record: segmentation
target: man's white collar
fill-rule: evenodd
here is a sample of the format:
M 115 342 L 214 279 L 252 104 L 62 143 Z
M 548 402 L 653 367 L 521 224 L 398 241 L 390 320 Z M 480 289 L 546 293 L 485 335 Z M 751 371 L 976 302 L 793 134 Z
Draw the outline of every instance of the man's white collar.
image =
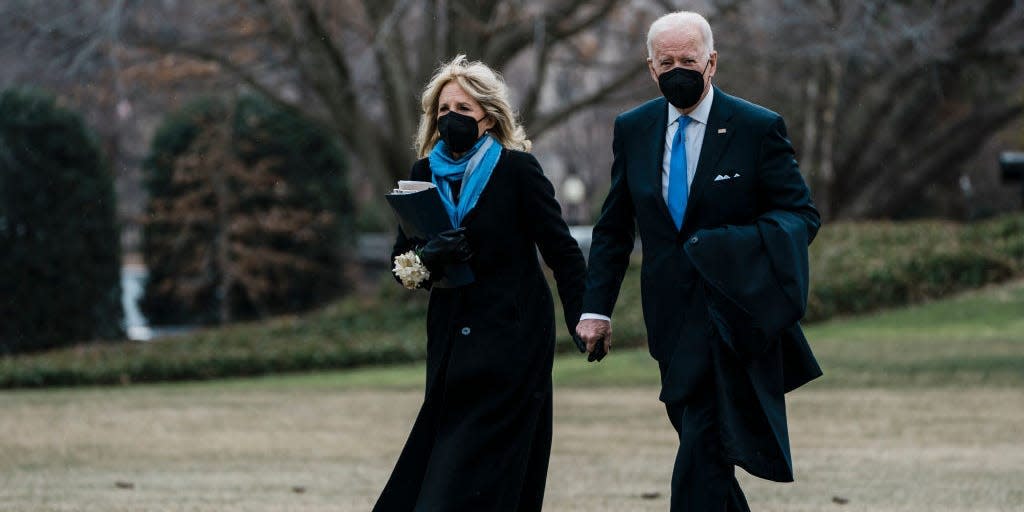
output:
M 709 89 L 708 93 L 688 115 L 693 120 L 701 123 L 707 125 L 714 94 L 714 86 Z M 668 103 L 668 125 L 670 125 L 678 119 L 681 115 L 677 109 L 670 103 Z

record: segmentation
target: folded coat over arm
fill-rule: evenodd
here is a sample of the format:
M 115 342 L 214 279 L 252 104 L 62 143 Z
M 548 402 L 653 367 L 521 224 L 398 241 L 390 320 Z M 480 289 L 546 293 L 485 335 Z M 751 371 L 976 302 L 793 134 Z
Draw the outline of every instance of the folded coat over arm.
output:
M 785 410 L 784 394 L 823 374 L 798 324 L 806 310 L 809 282 L 808 247 L 812 234 L 805 219 L 798 213 L 776 210 L 760 216 L 753 224 L 700 230 L 695 234 L 698 243 L 687 244 L 686 252 L 702 280 L 708 311 L 718 339 L 711 344 L 723 443 L 728 458 L 756 476 L 778 481 L 791 481 L 793 477 Z

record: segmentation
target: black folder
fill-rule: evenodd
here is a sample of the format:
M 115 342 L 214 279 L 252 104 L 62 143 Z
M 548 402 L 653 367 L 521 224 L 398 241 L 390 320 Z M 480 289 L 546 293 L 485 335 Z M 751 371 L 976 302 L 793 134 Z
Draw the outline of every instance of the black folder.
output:
M 453 229 L 449 216 L 437 189 L 432 187 L 427 189 L 414 192 L 395 193 L 387 194 L 385 198 L 395 213 L 406 237 L 423 244 L 441 232 Z M 432 286 L 443 288 L 454 288 L 472 283 L 475 279 L 468 264 L 445 265 L 442 280 L 434 281 Z

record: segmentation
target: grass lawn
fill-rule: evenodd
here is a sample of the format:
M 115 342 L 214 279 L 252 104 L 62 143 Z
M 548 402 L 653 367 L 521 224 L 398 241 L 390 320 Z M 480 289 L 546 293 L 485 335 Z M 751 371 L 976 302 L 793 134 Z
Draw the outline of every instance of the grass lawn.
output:
M 168 511 L 185 512 L 367 511 L 385 482 L 420 404 L 423 367 L 419 364 L 335 372 L 186 383 L 0 392 L 0 510 L 16 512 Z M 932 511 L 981 512 L 1020 510 L 1024 507 L 1024 449 L 1020 432 L 1024 411 L 1024 280 L 916 307 L 811 326 L 807 331 L 827 376 L 787 396 L 797 482 L 781 486 L 739 474 L 751 505 L 757 511 L 802 512 L 833 510 L 884 512 Z M 555 433 L 545 511 L 666 511 L 669 481 L 676 442 L 657 397 L 657 368 L 643 349 L 616 350 L 601 364 L 587 364 L 580 356 L 562 355 L 556 360 Z
M 343 389 L 315 380 L 285 379 L 281 382 L 136 386 L 128 388 L 84 388 L 0 393 L 0 508 L 6 512 L 193 512 L 368 511 L 388 476 L 421 402 L 420 390 Z M 1024 453 L 1018 425 L 1024 424 L 1024 396 L 1017 387 L 828 389 L 810 386 L 789 395 L 789 416 L 797 483 L 780 485 L 738 474 L 754 511 L 815 512 L 826 510 L 885 512 L 933 511 L 988 512 L 1019 510 L 1024 500 Z M 556 389 L 554 440 L 545 511 L 639 512 L 667 510 L 670 476 L 676 441 L 653 387 L 604 387 L 599 388 L 561 387 Z M 841 508 L 831 502 L 835 497 L 849 502 Z
M 1024 386 L 1024 280 L 965 293 L 950 299 L 865 316 L 837 320 L 807 327 L 806 333 L 826 375 L 814 383 L 814 387 L 953 387 L 978 385 L 995 386 Z M 574 353 L 561 355 L 556 359 L 553 378 L 556 386 L 581 387 L 606 386 L 658 386 L 658 368 L 645 349 L 614 350 L 602 363 L 586 363 L 583 357 Z M 415 389 L 422 386 L 424 367 L 422 362 L 378 368 L 362 368 L 345 371 L 251 379 L 219 381 L 212 386 L 325 387 L 340 389 Z

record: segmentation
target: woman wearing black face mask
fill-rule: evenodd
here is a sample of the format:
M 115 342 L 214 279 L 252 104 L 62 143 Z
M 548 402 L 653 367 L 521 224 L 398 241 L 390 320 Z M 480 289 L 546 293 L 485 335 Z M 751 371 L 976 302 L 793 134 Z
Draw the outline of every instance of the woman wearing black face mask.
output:
M 425 400 L 395 468 L 374 509 L 387 512 L 436 511 L 532 511 L 541 510 L 552 432 L 551 374 L 555 328 L 552 297 L 537 258 L 537 248 L 554 274 L 570 332 L 580 314 L 585 272 L 583 255 L 563 220 L 551 183 L 545 178 L 521 126 L 516 123 L 502 79 L 488 67 L 460 56 L 440 68 L 424 91 L 417 147 L 421 159 L 412 168 L 411 179 L 433 182 L 438 188 L 455 229 L 428 241 L 408 239 L 400 229 L 392 257 L 416 250 L 435 281 L 446 263 L 467 262 L 476 278 L 472 284 L 455 288 L 431 287 L 427 324 L 427 374 Z

